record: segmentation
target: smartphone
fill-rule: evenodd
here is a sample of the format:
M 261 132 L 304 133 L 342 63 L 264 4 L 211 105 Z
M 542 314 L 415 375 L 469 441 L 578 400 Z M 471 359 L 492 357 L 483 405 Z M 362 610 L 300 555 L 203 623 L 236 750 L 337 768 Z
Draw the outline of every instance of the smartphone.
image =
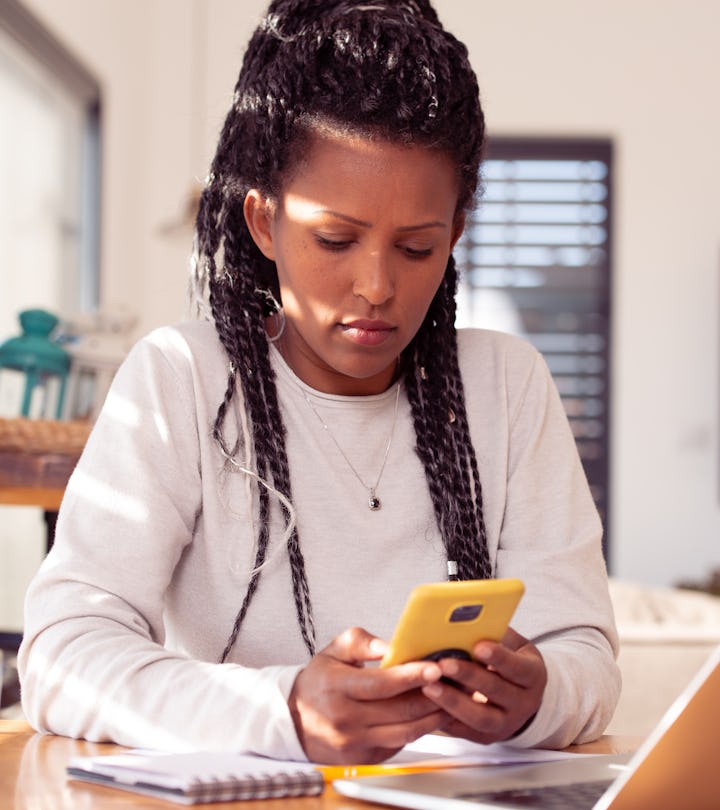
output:
M 406 662 L 426 659 L 435 660 L 445 657 L 472 658 L 471 649 L 478 640 L 500 640 L 508 627 L 512 616 L 524 592 L 524 585 L 519 579 L 505 579 L 454 581 L 424 584 L 415 587 L 411 592 L 396 627 L 388 649 L 380 664 L 383 668 Z

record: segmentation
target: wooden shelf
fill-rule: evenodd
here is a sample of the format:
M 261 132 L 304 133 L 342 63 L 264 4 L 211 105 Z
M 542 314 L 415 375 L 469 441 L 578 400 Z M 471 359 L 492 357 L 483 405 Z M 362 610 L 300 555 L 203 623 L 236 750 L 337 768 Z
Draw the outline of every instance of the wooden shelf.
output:
M 48 511 L 57 511 L 67 482 L 79 458 L 92 426 L 88 422 L 21 419 L 0 419 L 0 504 L 27 505 L 38 506 Z

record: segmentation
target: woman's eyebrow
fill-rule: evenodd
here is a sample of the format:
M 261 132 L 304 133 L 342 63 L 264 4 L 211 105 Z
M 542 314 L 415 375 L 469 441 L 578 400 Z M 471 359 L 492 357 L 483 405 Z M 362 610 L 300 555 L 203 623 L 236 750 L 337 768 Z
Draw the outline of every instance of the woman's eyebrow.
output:
M 318 209 L 313 213 L 318 214 L 322 214 L 329 215 L 355 225 L 366 228 L 371 227 L 372 223 L 361 220 L 331 209 Z
M 357 226 L 367 228 L 371 227 L 372 223 L 364 221 L 331 209 L 318 209 L 313 213 L 329 215 Z M 413 225 L 401 226 L 397 230 L 401 232 L 405 232 L 433 228 L 443 228 L 447 227 L 447 223 L 439 220 L 431 220 L 433 221 L 424 222 Z
M 409 231 L 420 230 L 431 228 L 443 228 L 447 227 L 447 223 L 439 220 L 434 220 L 414 225 L 402 226 L 397 229 L 399 231 L 405 232 Z

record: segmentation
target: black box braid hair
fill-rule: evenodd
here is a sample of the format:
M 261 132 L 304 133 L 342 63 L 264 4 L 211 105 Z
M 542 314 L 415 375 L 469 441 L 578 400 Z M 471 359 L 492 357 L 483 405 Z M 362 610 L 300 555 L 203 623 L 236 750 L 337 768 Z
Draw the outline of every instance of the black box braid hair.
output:
M 247 412 L 258 483 L 259 521 L 255 568 L 220 661 L 226 661 L 260 580 L 269 541 L 270 496 L 278 492 L 288 531 L 287 544 L 298 623 L 309 654 L 316 653 L 311 603 L 300 539 L 291 514 L 292 496 L 284 430 L 270 358 L 265 319 L 280 296 L 274 263 L 264 257 L 251 238 L 243 216 L 244 197 L 254 187 L 275 200 L 314 133 L 324 130 L 365 135 L 401 144 L 424 146 L 448 155 L 456 166 L 459 187 L 458 214 L 470 207 L 476 191 L 485 130 L 476 77 L 470 65 L 466 47 L 442 27 L 431 4 L 422 0 L 361 2 L 317 0 L 275 0 L 250 40 L 201 201 L 197 220 L 195 268 L 197 288 L 207 290 L 216 330 L 231 362 L 225 395 L 217 413 L 212 435 L 230 459 L 240 448 L 226 446 L 223 427 L 239 382 Z M 419 331 L 401 357 L 401 368 L 414 422 L 418 455 L 423 463 L 438 525 L 450 560 L 457 561 L 459 579 L 490 578 L 479 471 L 469 432 L 454 323 L 457 279 L 453 257 Z

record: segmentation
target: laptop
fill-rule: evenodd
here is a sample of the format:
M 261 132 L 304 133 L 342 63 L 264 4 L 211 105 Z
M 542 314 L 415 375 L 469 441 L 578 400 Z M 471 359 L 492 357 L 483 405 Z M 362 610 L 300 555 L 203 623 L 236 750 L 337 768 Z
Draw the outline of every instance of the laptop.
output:
M 473 808 L 533 808 L 585 810 L 661 810 L 717 810 L 720 806 L 720 651 L 718 647 L 634 755 L 621 756 L 604 755 L 562 759 L 546 763 L 452 768 L 412 774 L 364 777 L 334 780 L 333 789 L 347 797 L 416 810 L 469 810 Z

